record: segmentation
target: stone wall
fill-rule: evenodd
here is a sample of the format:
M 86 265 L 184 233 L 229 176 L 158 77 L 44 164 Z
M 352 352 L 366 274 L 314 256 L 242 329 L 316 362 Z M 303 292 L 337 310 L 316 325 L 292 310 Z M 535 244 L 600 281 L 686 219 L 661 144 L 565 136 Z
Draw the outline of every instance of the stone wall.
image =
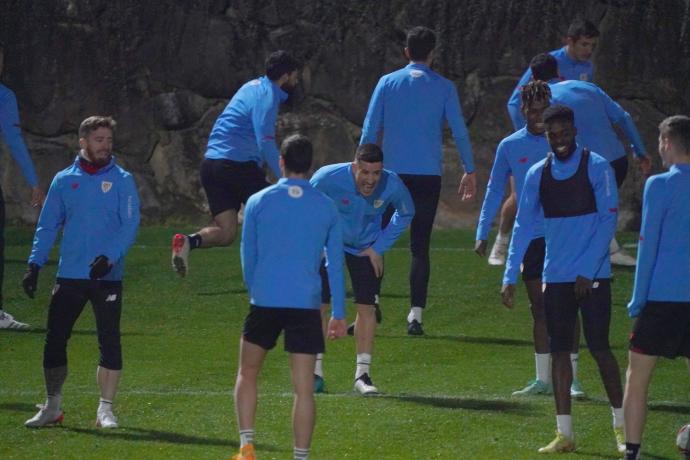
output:
M 299 130 L 315 140 L 318 165 L 351 159 L 372 89 L 380 75 L 405 65 L 402 52 L 406 28 L 419 24 L 433 27 L 440 36 L 434 68 L 454 81 L 458 86 L 478 165 L 480 196 L 476 203 L 461 204 L 455 193 L 458 182 L 457 156 L 451 138 L 447 136 L 442 199 L 436 224 L 443 227 L 474 226 L 496 145 L 511 129 L 504 103 L 532 55 L 559 47 L 570 20 L 579 15 L 594 21 L 601 29 L 600 45 L 595 54 L 596 82 L 632 114 L 651 153 L 656 151 L 656 125 L 665 115 L 690 112 L 690 5 L 688 0 L 573 1 L 561 0 L 418 0 L 414 1 L 294 0 L 214 0 L 142 2 L 133 0 L 0 0 L 0 38 L 7 46 L 3 81 L 17 93 L 25 136 L 45 188 L 55 173 L 73 159 L 77 143 L 75 132 L 81 120 L 91 114 L 111 114 L 117 119 L 116 150 L 119 160 L 136 175 L 146 222 L 177 220 L 198 224 L 208 219 L 197 172 L 213 122 L 237 88 L 245 81 L 261 74 L 266 53 L 281 48 L 293 50 L 305 63 L 301 87 L 280 113 L 279 138 Z M 37 216 L 26 204 L 29 191 L 8 154 L 0 159 L 2 182 L 11 221 L 33 222 Z M 637 171 L 632 171 L 622 193 L 622 224 L 634 228 L 638 223 L 642 181 Z

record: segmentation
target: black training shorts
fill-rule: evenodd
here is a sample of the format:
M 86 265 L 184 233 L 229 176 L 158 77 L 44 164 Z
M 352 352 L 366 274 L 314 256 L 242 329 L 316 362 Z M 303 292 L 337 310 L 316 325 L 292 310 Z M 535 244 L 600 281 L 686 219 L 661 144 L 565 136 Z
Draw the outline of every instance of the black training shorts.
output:
M 679 356 L 690 358 L 690 302 L 648 301 L 640 315 L 636 320 L 630 338 L 630 350 L 642 354 L 654 356 L 663 356 L 672 359 Z
M 216 216 L 222 212 L 229 210 L 238 211 L 251 195 L 270 185 L 266 180 L 264 172 L 254 161 L 242 162 L 220 159 L 204 159 L 201 165 L 201 182 L 206 194 L 212 216 Z
M 525 253 L 522 264 L 522 277 L 523 281 L 527 281 L 541 279 L 543 271 L 545 255 L 545 237 L 536 238 L 531 241 Z
M 316 309 L 284 308 L 263 307 L 251 305 L 250 312 L 245 319 L 243 330 L 243 339 L 267 350 L 274 348 L 280 333 L 284 330 L 284 350 L 291 353 L 314 354 L 323 353 L 325 349 L 320 310 Z
M 355 303 L 363 305 L 374 305 L 378 303 L 381 285 L 381 278 L 376 277 L 373 266 L 367 256 L 356 256 L 346 252 L 345 254 L 346 264 L 350 275 L 354 296 Z M 330 287 L 328 281 L 327 272 L 324 264 L 322 261 L 320 272 L 322 283 L 322 303 L 329 303 L 331 298 Z

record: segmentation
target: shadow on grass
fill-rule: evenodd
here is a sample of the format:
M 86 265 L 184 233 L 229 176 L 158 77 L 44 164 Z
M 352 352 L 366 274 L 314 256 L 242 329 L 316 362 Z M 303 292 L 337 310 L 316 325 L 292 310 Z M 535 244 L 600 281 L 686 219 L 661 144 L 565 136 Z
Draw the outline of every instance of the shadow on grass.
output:
M 43 335 L 48 331 L 44 328 L 30 328 L 32 329 L 16 330 L 10 329 L 4 330 L 3 329 L 3 333 L 29 334 L 39 334 Z M 132 336 L 130 337 L 141 336 L 156 336 L 161 334 L 146 333 L 138 332 L 121 332 L 121 337 L 125 337 Z M 73 330 L 71 333 L 73 335 L 94 336 L 98 335 L 96 330 Z
M 648 405 L 649 410 L 663 412 L 682 414 L 686 415 L 690 414 L 690 405 L 688 404 L 667 402 L 660 402 L 656 403 L 651 401 Z
M 215 291 L 205 291 L 196 293 L 197 296 L 219 296 L 231 294 L 242 294 L 247 293 L 246 288 L 237 288 L 235 289 L 230 289 Z
M 31 413 L 35 412 L 37 408 L 36 404 L 22 403 L 2 403 L 0 406 L 0 411 L 7 411 L 24 412 Z
M 377 333 L 378 336 L 394 339 L 419 340 L 433 340 L 459 342 L 465 343 L 482 344 L 502 345 L 513 346 L 527 346 L 532 347 L 534 343 L 530 340 L 496 337 L 475 337 L 459 335 L 455 336 L 447 335 L 431 335 L 427 334 L 419 337 L 411 337 L 406 334 L 389 334 Z
M 479 411 L 492 411 L 524 416 L 533 415 L 533 409 L 529 404 L 515 401 L 489 400 L 470 398 L 445 397 L 407 394 L 395 395 L 385 394 L 378 397 L 396 400 L 434 407 L 450 409 L 461 409 Z
M 205 437 L 167 431 L 146 429 L 134 427 L 121 426 L 116 430 L 106 430 L 94 428 L 63 427 L 65 431 L 94 436 L 105 439 L 109 438 L 118 440 L 138 442 L 162 442 L 176 444 L 220 446 L 227 446 L 234 450 L 239 448 L 239 443 L 231 440 Z M 274 446 L 259 443 L 255 446 L 261 450 L 275 452 L 281 450 Z

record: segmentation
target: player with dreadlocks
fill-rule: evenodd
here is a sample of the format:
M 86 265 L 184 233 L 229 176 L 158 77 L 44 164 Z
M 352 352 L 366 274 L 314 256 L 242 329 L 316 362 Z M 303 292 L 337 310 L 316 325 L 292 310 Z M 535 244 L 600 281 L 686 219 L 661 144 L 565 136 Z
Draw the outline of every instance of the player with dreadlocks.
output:
M 520 89 L 521 111 L 527 122 L 526 126 L 502 140 L 497 149 L 495 158 L 480 215 L 476 235 L 475 252 L 483 258 L 486 254 L 488 234 L 493 220 L 500 207 L 506 183 L 511 175 L 514 177 L 516 193 L 519 198 L 527 171 L 535 164 L 545 158 L 550 149 L 544 133 L 545 129 L 541 118 L 544 111 L 550 104 L 551 92 L 547 83 L 539 80 L 529 82 Z M 522 261 L 523 267 L 522 276 L 530 303 L 533 320 L 533 337 L 535 350 L 536 376 L 525 388 L 514 392 L 514 396 L 541 394 L 548 394 L 552 393 L 550 365 L 550 357 L 542 294 L 542 275 L 545 253 L 545 245 L 542 220 L 535 222 L 535 228 L 539 229 L 535 234 Z M 571 392 L 574 396 L 580 396 L 582 392 L 578 381 L 574 377 Z M 575 370 L 578 357 L 577 352 L 578 347 L 576 343 L 571 358 Z M 579 326 L 575 335 L 579 337 Z

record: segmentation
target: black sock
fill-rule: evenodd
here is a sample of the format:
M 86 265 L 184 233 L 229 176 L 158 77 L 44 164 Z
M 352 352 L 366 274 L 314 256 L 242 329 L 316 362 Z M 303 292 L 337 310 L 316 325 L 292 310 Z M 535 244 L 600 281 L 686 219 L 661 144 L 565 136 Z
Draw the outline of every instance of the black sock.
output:
M 201 236 L 197 233 L 191 235 L 187 235 L 190 245 L 190 250 L 192 249 L 196 249 L 200 247 L 201 247 L 202 241 L 202 240 Z
M 638 457 L 640 449 L 641 444 L 637 444 L 626 442 L 626 445 L 625 460 L 638 460 Z

